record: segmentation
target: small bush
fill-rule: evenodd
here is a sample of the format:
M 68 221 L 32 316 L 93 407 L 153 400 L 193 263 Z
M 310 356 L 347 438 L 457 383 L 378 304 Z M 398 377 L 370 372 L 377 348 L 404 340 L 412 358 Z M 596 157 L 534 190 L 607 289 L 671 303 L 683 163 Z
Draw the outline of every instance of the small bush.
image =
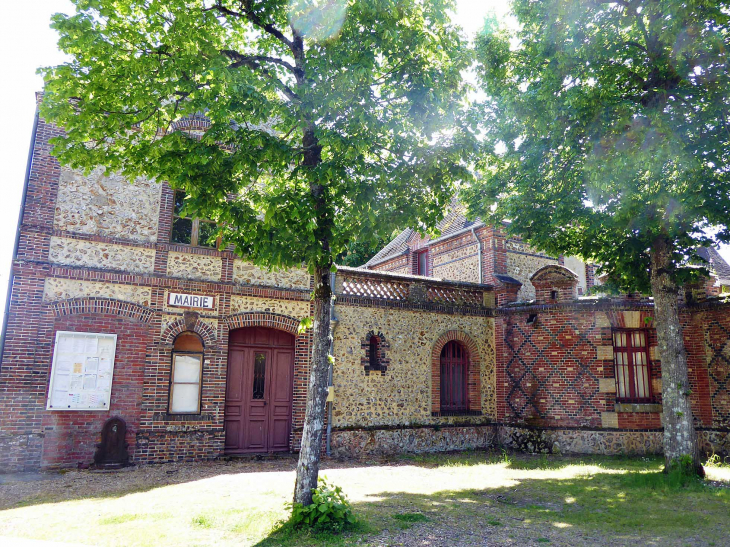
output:
M 192 522 L 193 526 L 207 529 L 213 527 L 213 520 L 206 515 L 199 515 L 192 518 Z
M 305 527 L 315 530 L 339 532 L 356 522 L 351 505 L 342 491 L 341 487 L 332 485 L 323 478 L 318 481 L 318 487 L 313 490 L 313 503 L 306 506 L 299 503 L 292 504 L 292 514 L 290 523 L 294 528 Z
M 724 468 L 730 466 L 727 461 L 727 457 L 723 458 L 719 455 L 713 452 L 707 459 L 704 465 L 709 468 Z

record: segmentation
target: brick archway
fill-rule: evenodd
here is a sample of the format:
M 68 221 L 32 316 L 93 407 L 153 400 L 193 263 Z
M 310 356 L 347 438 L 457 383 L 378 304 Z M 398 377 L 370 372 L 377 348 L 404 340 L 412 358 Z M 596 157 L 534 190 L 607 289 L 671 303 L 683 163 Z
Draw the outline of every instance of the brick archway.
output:
M 474 340 L 465 332 L 457 330 L 450 330 L 441 334 L 433 345 L 432 352 L 432 364 L 431 368 L 432 376 L 432 402 L 431 407 L 433 416 L 439 416 L 441 411 L 440 405 L 441 397 L 441 384 L 440 380 L 441 368 L 440 358 L 443 347 L 450 341 L 457 341 L 464 345 L 469 355 L 468 368 L 468 414 L 481 414 L 481 384 L 480 379 L 481 359 L 478 347 Z
M 227 338 L 230 331 L 248 327 L 262 327 L 271 328 L 287 332 L 295 336 L 293 386 L 292 421 L 291 425 L 290 446 L 290 451 L 298 451 L 303 427 L 308 384 L 312 333 L 311 329 L 304 333 L 299 333 L 300 320 L 286 315 L 267 312 L 258 311 L 254 312 L 242 312 L 226 316 L 222 320 L 225 327 L 221 337 Z M 224 362 L 227 362 L 228 347 L 221 349 L 227 353 Z M 224 374 L 227 375 L 227 363 Z
M 93 314 L 105 314 L 124 317 L 146 323 L 150 322 L 155 313 L 152 309 L 130 302 L 108 298 L 98 297 L 82 297 L 80 298 L 74 298 L 52 303 L 49 308 L 54 317 L 60 317 L 72 315 Z
M 300 324 L 300 320 L 284 315 L 267 312 L 240 312 L 242 313 L 232 314 L 223 319 L 229 330 L 247 327 L 263 327 L 272 328 L 285 331 L 298 336 L 298 329 Z
M 212 326 L 202 321 L 198 320 L 197 314 L 189 314 L 193 317 L 188 316 L 184 316 L 176 320 L 168 325 L 162 335 L 161 340 L 162 344 L 172 346 L 177 336 L 185 331 L 194 332 L 200 336 L 203 341 L 204 347 L 209 348 L 214 347 L 216 340 L 216 334 Z

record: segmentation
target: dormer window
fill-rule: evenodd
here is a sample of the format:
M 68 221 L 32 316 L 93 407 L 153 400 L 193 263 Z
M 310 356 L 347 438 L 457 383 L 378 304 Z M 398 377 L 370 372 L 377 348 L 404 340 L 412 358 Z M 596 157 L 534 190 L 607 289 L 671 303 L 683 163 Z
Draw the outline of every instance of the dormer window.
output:
M 416 269 L 415 274 L 421 276 L 429 276 L 429 256 L 428 249 L 416 252 Z

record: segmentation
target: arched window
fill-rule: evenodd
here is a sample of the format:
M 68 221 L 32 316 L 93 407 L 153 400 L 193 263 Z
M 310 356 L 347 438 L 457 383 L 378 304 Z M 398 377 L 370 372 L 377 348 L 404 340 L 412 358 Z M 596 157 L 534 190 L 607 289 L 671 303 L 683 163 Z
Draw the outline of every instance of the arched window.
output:
M 172 365 L 170 385 L 169 412 L 175 414 L 196 414 L 200 413 L 203 355 L 203 344 L 198 335 L 192 332 L 182 332 L 175 340 L 172 356 Z
M 374 335 L 370 337 L 369 344 L 369 366 L 372 371 L 380 370 L 381 365 L 380 364 L 378 352 L 379 340 L 377 336 Z
M 468 412 L 468 380 L 469 358 L 468 352 L 464 346 L 457 341 L 452 340 L 443 347 L 440 357 L 440 408 L 441 414 L 456 414 Z

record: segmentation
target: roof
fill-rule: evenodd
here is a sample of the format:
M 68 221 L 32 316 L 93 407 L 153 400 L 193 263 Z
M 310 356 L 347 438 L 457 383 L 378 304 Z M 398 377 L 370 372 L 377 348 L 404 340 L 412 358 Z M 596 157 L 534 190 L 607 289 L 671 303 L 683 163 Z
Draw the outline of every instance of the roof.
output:
M 450 211 L 437 227 L 440 234 L 438 239 L 443 239 L 455 234 L 469 229 L 473 227 L 478 227 L 483 224 L 478 218 L 470 221 L 466 217 L 466 206 L 454 200 L 451 204 Z M 411 236 L 416 233 L 414 229 L 408 228 L 402 232 L 364 265 L 366 267 L 378 264 L 401 255 L 405 253 L 408 249 L 408 242 Z M 426 236 L 425 241 L 431 240 Z
M 405 253 L 408 247 L 407 243 L 414 230 L 408 228 L 404 230 L 367 262 L 366 262 L 364 266 L 368 266 L 382 262 L 390 258 L 393 258 L 402 254 Z
M 714 247 L 705 247 L 698 250 L 698 255 L 708 262 L 708 266 L 709 268 L 717 278 L 723 282 L 730 282 L 730 266 L 722 257 Z
M 439 223 L 438 228 L 440 234 L 439 239 L 444 238 L 467 229 L 478 226 L 482 224 L 481 220 L 477 218 L 471 221 L 466 218 L 466 206 L 457 202 L 452 202 L 450 213 Z

